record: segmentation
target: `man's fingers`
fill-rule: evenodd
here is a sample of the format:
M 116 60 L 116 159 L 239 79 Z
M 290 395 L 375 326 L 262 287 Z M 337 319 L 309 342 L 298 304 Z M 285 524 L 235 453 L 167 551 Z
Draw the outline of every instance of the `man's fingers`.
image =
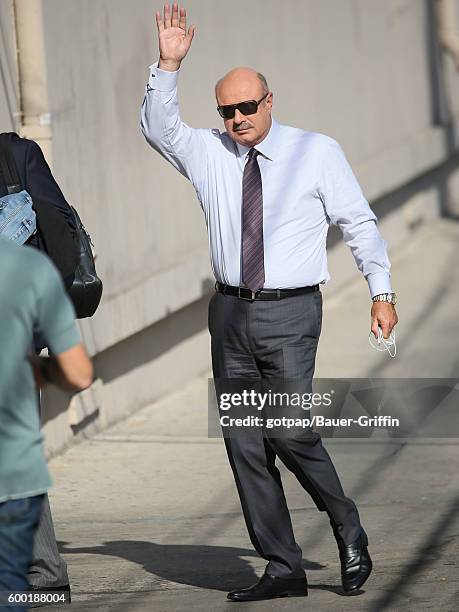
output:
M 378 320 L 375 318 L 373 318 L 372 321 L 371 330 L 374 335 L 377 340 L 378 338 Z
M 387 340 L 390 336 L 392 330 L 398 321 L 398 318 L 393 305 L 380 302 L 375 302 L 372 307 L 371 316 L 372 323 L 371 330 L 377 339 L 378 329 L 378 325 L 381 329 L 383 338 Z
M 156 12 L 156 19 L 159 32 L 171 27 L 178 27 L 184 31 L 185 35 L 190 39 L 190 44 L 194 34 L 195 25 L 190 27 L 187 35 L 186 24 L 186 9 L 182 6 L 179 10 L 178 3 L 174 2 L 172 6 L 172 9 L 168 2 L 164 4 L 164 17 L 161 18 L 161 12 Z
M 156 20 L 159 33 L 160 32 L 164 30 L 164 24 L 162 19 L 161 14 L 158 10 L 156 13 Z
M 172 12 L 171 23 L 172 27 L 178 27 L 179 25 L 179 19 L 178 4 L 174 2 L 172 8 Z
M 384 339 L 387 339 L 390 335 L 391 327 L 389 319 L 383 316 L 377 314 L 372 320 L 372 325 L 371 330 L 374 334 L 377 339 L 379 334 L 378 332 L 378 328 L 381 328 L 382 334 Z
M 191 25 L 189 28 L 187 37 L 188 37 L 189 41 L 190 45 L 192 41 L 194 36 L 195 30 L 195 25 Z
M 186 12 L 185 8 L 182 7 L 180 10 L 180 16 L 179 27 L 184 30 L 185 34 L 186 32 Z
M 171 27 L 171 12 L 170 7 L 168 2 L 164 6 L 164 27 L 167 28 Z

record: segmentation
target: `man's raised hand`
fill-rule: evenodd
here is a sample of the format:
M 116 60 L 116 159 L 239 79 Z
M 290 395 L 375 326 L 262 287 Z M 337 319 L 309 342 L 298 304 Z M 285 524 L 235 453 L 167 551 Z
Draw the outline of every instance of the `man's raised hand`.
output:
M 158 67 L 165 70 L 174 71 L 178 70 L 183 59 L 186 55 L 190 47 L 195 31 L 195 26 L 191 24 L 187 33 L 186 24 L 186 11 L 183 7 L 179 9 L 177 2 L 172 4 L 172 11 L 168 2 L 164 7 L 164 14 L 163 18 L 158 10 L 156 13 L 156 19 L 158 30 L 160 57 Z

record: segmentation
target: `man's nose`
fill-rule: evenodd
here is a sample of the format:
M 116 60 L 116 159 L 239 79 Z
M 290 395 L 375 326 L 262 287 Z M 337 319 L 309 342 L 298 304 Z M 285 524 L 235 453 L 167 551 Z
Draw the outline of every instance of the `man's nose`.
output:
M 235 123 L 239 124 L 243 122 L 245 120 L 245 116 L 238 110 L 240 109 L 235 109 L 235 113 L 234 118 Z

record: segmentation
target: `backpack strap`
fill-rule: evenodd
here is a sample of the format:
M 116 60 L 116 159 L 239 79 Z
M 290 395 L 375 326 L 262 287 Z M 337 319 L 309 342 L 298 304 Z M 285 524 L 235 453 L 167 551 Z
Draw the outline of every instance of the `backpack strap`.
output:
M 19 193 L 22 189 L 21 182 L 11 148 L 11 138 L 14 134 L 6 133 L 2 133 L 0 136 L 0 166 L 4 179 L 7 188 L 8 194 Z

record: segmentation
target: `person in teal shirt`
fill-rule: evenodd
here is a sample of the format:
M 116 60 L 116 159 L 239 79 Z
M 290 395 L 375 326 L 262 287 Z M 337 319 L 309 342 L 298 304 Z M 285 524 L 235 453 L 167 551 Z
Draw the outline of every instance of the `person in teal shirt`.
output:
M 0 592 L 28 591 L 27 570 L 32 557 L 34 533 L 39 521 L 43 497 L 51 484 L 44 454 L 39 422 L 37 386 L 51 382 L 66 390 L 81 390 L 91 385 L 93 374 L 92 365 L 81 342 L 73 307 L 67 296 L 60 276 L 47 256 L 27 246 L 18 246 L 0 235 L 0 515 Z M 34 356 L 33 334 L 38 332 L 46 341 L 51 357 Z M 9 610 L 5 603 L 0 600 L 0 611 Z

